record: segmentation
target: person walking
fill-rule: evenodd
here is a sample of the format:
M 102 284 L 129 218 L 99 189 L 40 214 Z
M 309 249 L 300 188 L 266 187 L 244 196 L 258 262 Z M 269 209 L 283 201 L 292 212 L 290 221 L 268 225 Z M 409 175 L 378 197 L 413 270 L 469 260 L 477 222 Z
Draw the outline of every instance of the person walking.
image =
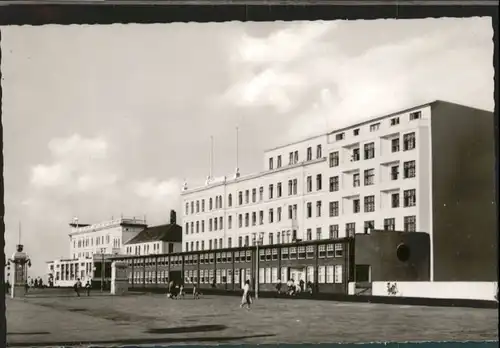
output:
M 250 290 L 250 281 L 248 280 L 246 280 L 244 285 L 243 288 L 243 292 L 242 301 L 240 306 L 241 308 L 245 308 L 245 305 L 248 310 L 249 310 L 251 305 Z
M 78 297 L 80 297 L 80 293 L 79 291 L 81 287 L 81 283 L 79 278 L 78 278 L 74 285 L 74 290 Z
M 87 280 L 85 287 L 87 294 L 88 298 L 90 296 L 91 288 L 91 284 L 90 280 Z

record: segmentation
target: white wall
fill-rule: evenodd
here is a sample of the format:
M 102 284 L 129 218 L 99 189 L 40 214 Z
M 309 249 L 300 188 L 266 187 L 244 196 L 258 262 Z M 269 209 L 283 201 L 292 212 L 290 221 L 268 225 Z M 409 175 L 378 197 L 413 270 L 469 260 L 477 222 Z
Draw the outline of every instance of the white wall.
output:
M 406 297 L 429 298 L 452 299 L 461 299 L 484 300 L 495 301 L 495 297 L 497 290 L 498 283 L 494 282 L 372 282 L 372 295 L 377 296 L 391 296 Z M 394 290 L 390 293 L 388 290 L 388 283 Z

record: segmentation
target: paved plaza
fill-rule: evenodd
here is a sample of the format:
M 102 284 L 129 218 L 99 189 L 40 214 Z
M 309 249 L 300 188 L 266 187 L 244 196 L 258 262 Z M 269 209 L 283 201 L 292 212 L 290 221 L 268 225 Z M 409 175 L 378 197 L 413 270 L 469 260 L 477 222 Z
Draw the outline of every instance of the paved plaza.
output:
M 262 299 L 256 301 L 250 312 L 239 308 L 240 297 L 206 296 L 196 301 L 188 297 L 183 300 L 168 300 L 165 295 L 151 294 L 137 294 L 118 297 L 96 294 L 79 297 L 68 294 L 32 295 L 24 299 L 6 299 L 7 315 L 7 342 L 9 346 L 83 345 L 87 344 L 110 345 L 168 344 L 230 344 L 361 342 L 410 341 L 466 341 L 498 340 L 498 313 L 496 309 L 481 309 L 403 306 L 378 304 L 344 303 L 308 300 Z

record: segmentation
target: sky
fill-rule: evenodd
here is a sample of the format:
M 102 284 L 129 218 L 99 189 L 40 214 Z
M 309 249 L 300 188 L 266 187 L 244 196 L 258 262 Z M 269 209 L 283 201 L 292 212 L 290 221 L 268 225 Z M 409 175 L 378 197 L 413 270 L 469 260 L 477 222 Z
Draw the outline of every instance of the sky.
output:
M 209 172 L 209 137 L 214 136 L 214 176 L 233 175 L 235 167 L 235 128 L 239 127 L 239 165 L 242 175 L 262 170 L 265 149 L 344 126 L 350 123 L 439 99 L 489 110 L 494 108 L 493 30 L 491 18 L 442 19 L 242 23 L 188 23 L 148 25 L 1 26 L 4 152 L 6 252 L 9 257 L 15 250 L 21 221 L 21 240 L 32 259 L 31 276 L 44 276 L 47 260 L 69 256 L 69 223 L 74 216 L 82 223 L 94 223 L 120 216 L 146 217 L 149 224 L 168 223 L 170 209 L 175 209 L 181 217 L 180 188 L 185 179 L 190 187 L 202 185 Z

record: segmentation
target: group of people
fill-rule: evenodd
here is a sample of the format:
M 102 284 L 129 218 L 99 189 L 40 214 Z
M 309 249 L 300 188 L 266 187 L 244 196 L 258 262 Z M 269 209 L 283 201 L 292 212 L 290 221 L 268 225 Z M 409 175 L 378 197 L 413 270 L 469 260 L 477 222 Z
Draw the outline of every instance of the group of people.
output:
M 90 280 L 87 280 L 87 281 L 84 287 L 82 285 L 82 283 L 80 279 L 78 278 L 73 287 L 77 297 L 80 297 L 80 292 L 82 288 L 84 288 L 86 291 L 87 296 L 90 296 L 91 288 L 92 290 L 92 285 Z
M 276 289 L 278 294 L 284 293 L 287 295 L 292 296 L 296 296 L 301 293 L 306 292 L 310 294 L 314 293 L 313 292 L 313 285 L 311 281 L 309 281 L 306 283 L 302 279 L 298 282 L 296 282 L 292 279 L 288 280 L 285 291 L 283 293 L 283 284 L 282 284 L 280 279 L 278 279 L 278 283 L 276 285 Z
M 176 299 L 181 298 L 182 300 L 185 296 L 184 287 L 182 283 L 181 284 L 177 284 L 172 280 L 168 283 L 168 288 L 167 297 L 171 299 Z M 198 289 L 194 284 L 192 295 L 193 295 L 193 299 L 199 299 L 200 295 Z

